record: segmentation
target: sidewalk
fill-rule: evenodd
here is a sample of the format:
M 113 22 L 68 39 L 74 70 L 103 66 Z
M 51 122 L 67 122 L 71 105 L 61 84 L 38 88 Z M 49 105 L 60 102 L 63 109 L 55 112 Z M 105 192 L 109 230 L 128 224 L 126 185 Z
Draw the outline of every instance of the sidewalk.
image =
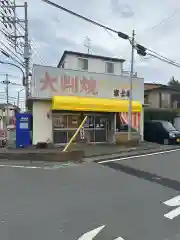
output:
M 165 151 L 180 148 L 180 146 L 178 145 L 171 146 L 167 145 L 161 145 L 154 143 L 142 142 L 141 144 L 135 147 L 126 147 L 117 145 L 99 144 L 93 145 L 77 144 L 70 147 L 69 151 L 74 151 L 74 153 L 78 152 L 83 151 L 84 161 L 97 161 L 107 159 L 111 159 L 119 157 L 123 157 L 135 155 L 148 153 Z M 24 160 L 33 162 L 34 161 L 40 161 L 44 162 L 49 161 L 57 161 L 63 148 L 38 149 L 34 148 L 22 149 L 4 148 L 0 148 L 0 160 Z M 75 158 L 74 154 L 71 155 Z
M 148 154 L 158 152 L 168 151 L 171 150 L 180 149 L 180 146 L 178 145 L 161 145 L 154 143 L 142 142 L 139 146 L 135 147 L 126 148 L 122 146 L 123 147 L 115 146 L 104 146 L 98 147 L 98 146 L 93 149 L 88 148 L 85 152 L 84 160 L 87 162 L 98 161 L 96 162 L 100 161 L 110 159 L 120 158 L 132 156 L 137 155 Z M 92 154 L 91 150 L 94 152 Z
M 77 145 L 72 148 L 73 149 L 83 149 L 84 153 L 84 157 L 94 157 L 108 155 L 119 153 L 123 153 L 127 152 L 143 150 L 154 149 L 158 150 L 163 149 L 168 147 L 168 149 L 173 146 L 158 145 L 160 144 L 152 143 L 143 142 L 139 145 L 135 147 L 128 147 L 117 145 L 102 144 L 92 145 Z

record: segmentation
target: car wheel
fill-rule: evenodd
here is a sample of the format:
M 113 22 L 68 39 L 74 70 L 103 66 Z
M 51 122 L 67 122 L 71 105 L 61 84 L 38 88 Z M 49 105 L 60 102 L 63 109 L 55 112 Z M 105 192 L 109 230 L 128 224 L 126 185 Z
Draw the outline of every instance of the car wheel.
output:
M 164 145 L 169 145 L 169 139 L 164 139 Z

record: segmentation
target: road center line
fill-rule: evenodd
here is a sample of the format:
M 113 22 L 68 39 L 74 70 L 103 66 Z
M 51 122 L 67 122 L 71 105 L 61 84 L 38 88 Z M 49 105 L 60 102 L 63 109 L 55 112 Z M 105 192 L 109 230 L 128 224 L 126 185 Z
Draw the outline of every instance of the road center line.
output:
M 105 160 L 97 162 L 98 163 L 100 164 L 112 162 L 121 161 L 135 158 L 139 158 L 149 156 L 158 155 L 166 153 L 177 152 L 175 151 L 180 151 L 180 149 L 171 149 L 173 150 L 168 150 L 159 152 L 144 154 L 139 155 L 135 155 L 127 157 L 120 158 L 116 159 Z
M 17 165 L 9 165 L 3 164 L 5 165 L 0 165 L 0 167 L 4 167 L 15 168 L 21 168 L 34 169 L 42 169 L 42 167 L 31 166 Z

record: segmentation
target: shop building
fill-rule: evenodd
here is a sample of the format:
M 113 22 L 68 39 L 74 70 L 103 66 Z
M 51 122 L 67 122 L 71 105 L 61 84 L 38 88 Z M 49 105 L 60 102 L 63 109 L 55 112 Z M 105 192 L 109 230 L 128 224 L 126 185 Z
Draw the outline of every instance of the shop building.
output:
M 112 75 L 117 75 L 127 77 L 127 84 L 129 81 L 129 77 L 130 73 L 128 71 L 124 71 L 123 64 L 126 60 L 118 58 L 102 56 L 89 54 L 87 53 L 83 53 L 71 51 L 64 51 L 64 52 L 58 64 L 59 69 L 60 68 L 76 70 L 85 71 L 93 73 L 100 73 L 105 74 L 110 76 L 111 77 L 108 79 L 112 79 Z M 116 97 L 121 96 L 122 99 L 127 99 L 128 88 L 128 84 L 123 86 L 119 89 L 116 89 L 115 93 Z M 136 129 L 139 127 L 140 117 L 140 115 L 136 113 L 133 113 L 132 118 L 132 127 Z M 117 121 L 123 124 L 128 124 L 128 114 L 126 111 L 125 113 L 121 113 L 117 119 Z M 137 73 L 134 73 L 134 77 L 137 78 Z M 143 78 L 138 80 L 143 81 Z
M 70 65 L 66 66 L 63 62 L 64 68 L 60 65 L 57 67 L 51 67 L 36 65 L 33 68 L 31 92 L 33 115 L 33 143 L 34 145 L 40 142 L 51 142 L 54 144 L 66 144 L 71 138 L 75 131 L 86 115 L 88 117 L 83 129 L 77 137 L 75 141 L 83 140 L 89 143 L 103 143 L 101 142 L 115 143 L 116 125 L 116 119 L 117 115 L 122 119 L 127 122 L 129 82 L 129 77 L 112 73 L 101 73 L 89 72 L 86 70 L 77 68 L 76 70 L 68 69 Z M 143 136 L 143 121 L 142 106 L 144 102 L 144 83 L 143 79 L 133 78 L 133 99 L 132 110 L 137 122 L 136 127 Z M 66 64 L 70 62 L 69 59 Z
M 59 62 L 57 67 L 66 69 L 79 70 L 90 72 L 108 74 L 118 75 L 122 75 L 126 72 L 124 71 L 123 70 L 123 64 L 125 61 L 124 59 L 108 57 L 83 53 L 76 52 L 72 51 L 64 51 L 64 52 Z

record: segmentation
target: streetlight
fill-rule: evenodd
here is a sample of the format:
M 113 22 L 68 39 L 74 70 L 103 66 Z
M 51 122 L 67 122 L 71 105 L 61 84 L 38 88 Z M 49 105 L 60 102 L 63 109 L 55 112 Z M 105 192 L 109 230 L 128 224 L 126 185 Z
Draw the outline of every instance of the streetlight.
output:
M 28 81 L 26 85 L 26 80 L 25 82 L 26 79 L 25 74 L 21 67 L 18 67 L 20 66 L 12 63 L 6 63 L 12 65 L 20 69 L 23 75 L 23 84 L 21 85 L 26 86 L 27 89 L 28 87 Z M 10 54 L 2 49 L 0 49 L 0 52 L 5 56 L 8 58 L 11 58 Z M 32 74 L 30 71 L 28 74 L 28 77 L 31 77 L 32 75 Z M 5 65 L 5 62 L 4 63 Z
M 17 68 L 22 72 L 23 78 L 23 84 L 24 86 L 25 79 L 25 75 L 23 69 L 17 65 L 13 63 L 9 62 L 5 62 L 1 60 L 0 59 L 0 64 L 4 64 L 13 66 Z M 7 56 L 7 55 L 6 54 L 6 56 Z

